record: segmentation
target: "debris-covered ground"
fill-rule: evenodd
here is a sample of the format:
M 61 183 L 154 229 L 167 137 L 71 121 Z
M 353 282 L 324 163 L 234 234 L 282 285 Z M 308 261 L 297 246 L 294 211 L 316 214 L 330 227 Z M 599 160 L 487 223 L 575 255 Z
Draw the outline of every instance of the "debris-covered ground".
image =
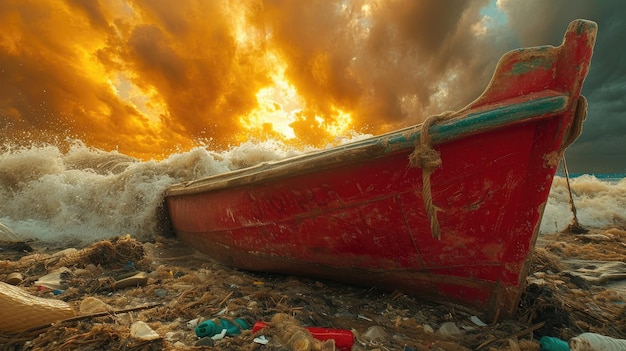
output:
M 7 282 L 34 296 L 66 301 L 75 314 L 57 323 L 38 323 L 44 316 L 31 313 L 27 331 L 0 333 L 0 350 L 194 350 L 329 350 L 340 349 L 331 341 L 324 342 L 314 338 L 303 327 L 310 326 L 352 331 L 354 335 L 352 350 L 539 350 L 539 338 L 545 335 L 567 340 L 584 332 L 592 332 L 616 338 L 626 338 L 626 231 L 621 228 L 611 228 L 582 235 L 564 234 L 541 235 L 535 251 L 527 288 L 521 300 L 517 318 L 493 323 L 484 319 L 480 314 L 457 307 L 429 303 L 404 294 L 300 277 L 244 272 L 220 265 L 171 238 L 161 238 L 155 242 L 139 242 L 129 237 L 119 237 L 77 249 L 43 247 L 41 243 L 0 243 L 0 281 Z M 267 322 L 267 327 L 253 334 L 249 328 L 238 334 L 215 340 L 208 337 L 199 338 L 194 330 L 198 324 L 216 318 L 237 323 L 243 321 L 251 328 L 257 321 Z M 9 330 L 16 315 L 0 309 L 0 317 Z M 19 312 L 29 313 L 26 305 Z

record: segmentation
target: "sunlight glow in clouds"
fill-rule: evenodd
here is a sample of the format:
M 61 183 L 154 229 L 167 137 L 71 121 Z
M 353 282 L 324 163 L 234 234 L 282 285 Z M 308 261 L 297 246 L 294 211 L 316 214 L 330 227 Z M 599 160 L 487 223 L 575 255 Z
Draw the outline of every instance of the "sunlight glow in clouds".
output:
M 377 133 L 419 122 L 430 114 L 460 107 L 475 98 L 486 84 L 497 59 L 481 11 L 488 1 L 453 3 L 423 3 L 410 0 L 381 1 L 361 0 L 334 2 L 253 1 L 237 3 L 226 1 L 183 0 L 179 2 L 144 0 L 81 1 L 77 0 L 25 2 L 9 0 L 0 3 L 0 79 L 8 84 L 0 85 L 0 130 L 4 142 L 57 141 L 75 137 L 94 147 L 112 150 L 142 158 L 158 158 L 208 142 L 217 149 L 252 139 L 278 138 L 299 146 L 324 146 L 352 130 Z

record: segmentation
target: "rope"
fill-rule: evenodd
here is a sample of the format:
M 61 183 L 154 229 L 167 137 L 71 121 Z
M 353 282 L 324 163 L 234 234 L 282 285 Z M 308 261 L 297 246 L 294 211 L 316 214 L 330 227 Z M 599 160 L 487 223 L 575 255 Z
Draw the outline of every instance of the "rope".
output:
M 421 126 L 421 130 L 419 144 L 416 140 L 414 151 L 409 156 L 409 160 L 412 167 L 417 167 L 422 169 L 422 195 L 425 208 L 430 221 L 430 225 L 432 236 L 440 241 L 440 228 L 436 212 L 441 210 L 435 206 L 433 202 L 431 188 L 430 176 L 436 168 L 440 167 L 442 163 L 439 152 L 433 149 L 431 145 L 431 137 L 429 130 L 432 125 L 438 122 L 449 119 L 458 115 L 461 111 L 455 112 L 450 111 L 431 116 L 426 119 Z

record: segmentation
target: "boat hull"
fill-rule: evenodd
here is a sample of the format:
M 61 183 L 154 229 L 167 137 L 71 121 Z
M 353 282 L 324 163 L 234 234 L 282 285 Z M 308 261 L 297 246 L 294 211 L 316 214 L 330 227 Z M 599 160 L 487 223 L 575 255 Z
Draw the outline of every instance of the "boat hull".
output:
M 373 138 L 355 145 L 301 157 L 172 187 L 165 196 L 169 217 L 176 234 L 181 240 L 227 265 L 248 270 L 294 274 L 401 291 L 436 301 L 466 306 L 494 319 L 513 316 L 523 289 L 539 227 L 554 175 L 565 147 L 578 135 L 584 114 L 580 90 L 591 55 L 595 26 L 585 22 L 571 27 L 565 37 L 578 28 L 577 48 L 568 50 L 572 45 L 549 49 L 551 74 L 524 72 L 516 76 L 522 81 L 530 74 L 538 74 L 553 85 L 515 93 L 515 82 L 502 82 L 497 78 L 512 70 L 524 52 L 516 54 L 501 62 L 489 90 L 467 108 L 464 119 L 449 121 L 425 131 L 412 128 Z M 410 159 L 423 133 L 429 133 L 442 165 L 429 171 L 413 166 Z M 579 51 L 578 65 L 583 64 L 583 71 L 565 83 L 559 83 L 555 70 L 571 50 Z M 436 224 L 427 212 L 427 203 L 432 203 L 436 211 Z

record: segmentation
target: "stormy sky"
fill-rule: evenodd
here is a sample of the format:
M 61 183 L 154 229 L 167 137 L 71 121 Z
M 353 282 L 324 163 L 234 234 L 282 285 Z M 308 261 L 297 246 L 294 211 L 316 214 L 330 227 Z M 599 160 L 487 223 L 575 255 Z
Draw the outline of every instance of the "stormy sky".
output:
M 626 2 L 615 0 L 477 0 L 467 1 L 351 0 L 331 1 L 253 0 L 244 2 L 192 0 L 5 0 L 0 3 L 0 142 L 6 145 L 79 139 L 94 147 L 121 152 L 143 158 L 160 157 L 204 142 L 215 148 L 235 145 L 250 138 L 284 138 L 295 143 L 324 145 L 349 130 L 375 134 L 417 123 L 432 113 L 461 108 L 479 95 L 487 84 L 499 57 L 506 51 L 522 46 L 559 45 L 569 21 L 580 17 L 597 21 L 599 32 L 591 68 L 583 90 L 590 104 L 582 137 L 566 152 L 570 173 L 626 173 L 626 52 L 622 47 L 625 25 Z

